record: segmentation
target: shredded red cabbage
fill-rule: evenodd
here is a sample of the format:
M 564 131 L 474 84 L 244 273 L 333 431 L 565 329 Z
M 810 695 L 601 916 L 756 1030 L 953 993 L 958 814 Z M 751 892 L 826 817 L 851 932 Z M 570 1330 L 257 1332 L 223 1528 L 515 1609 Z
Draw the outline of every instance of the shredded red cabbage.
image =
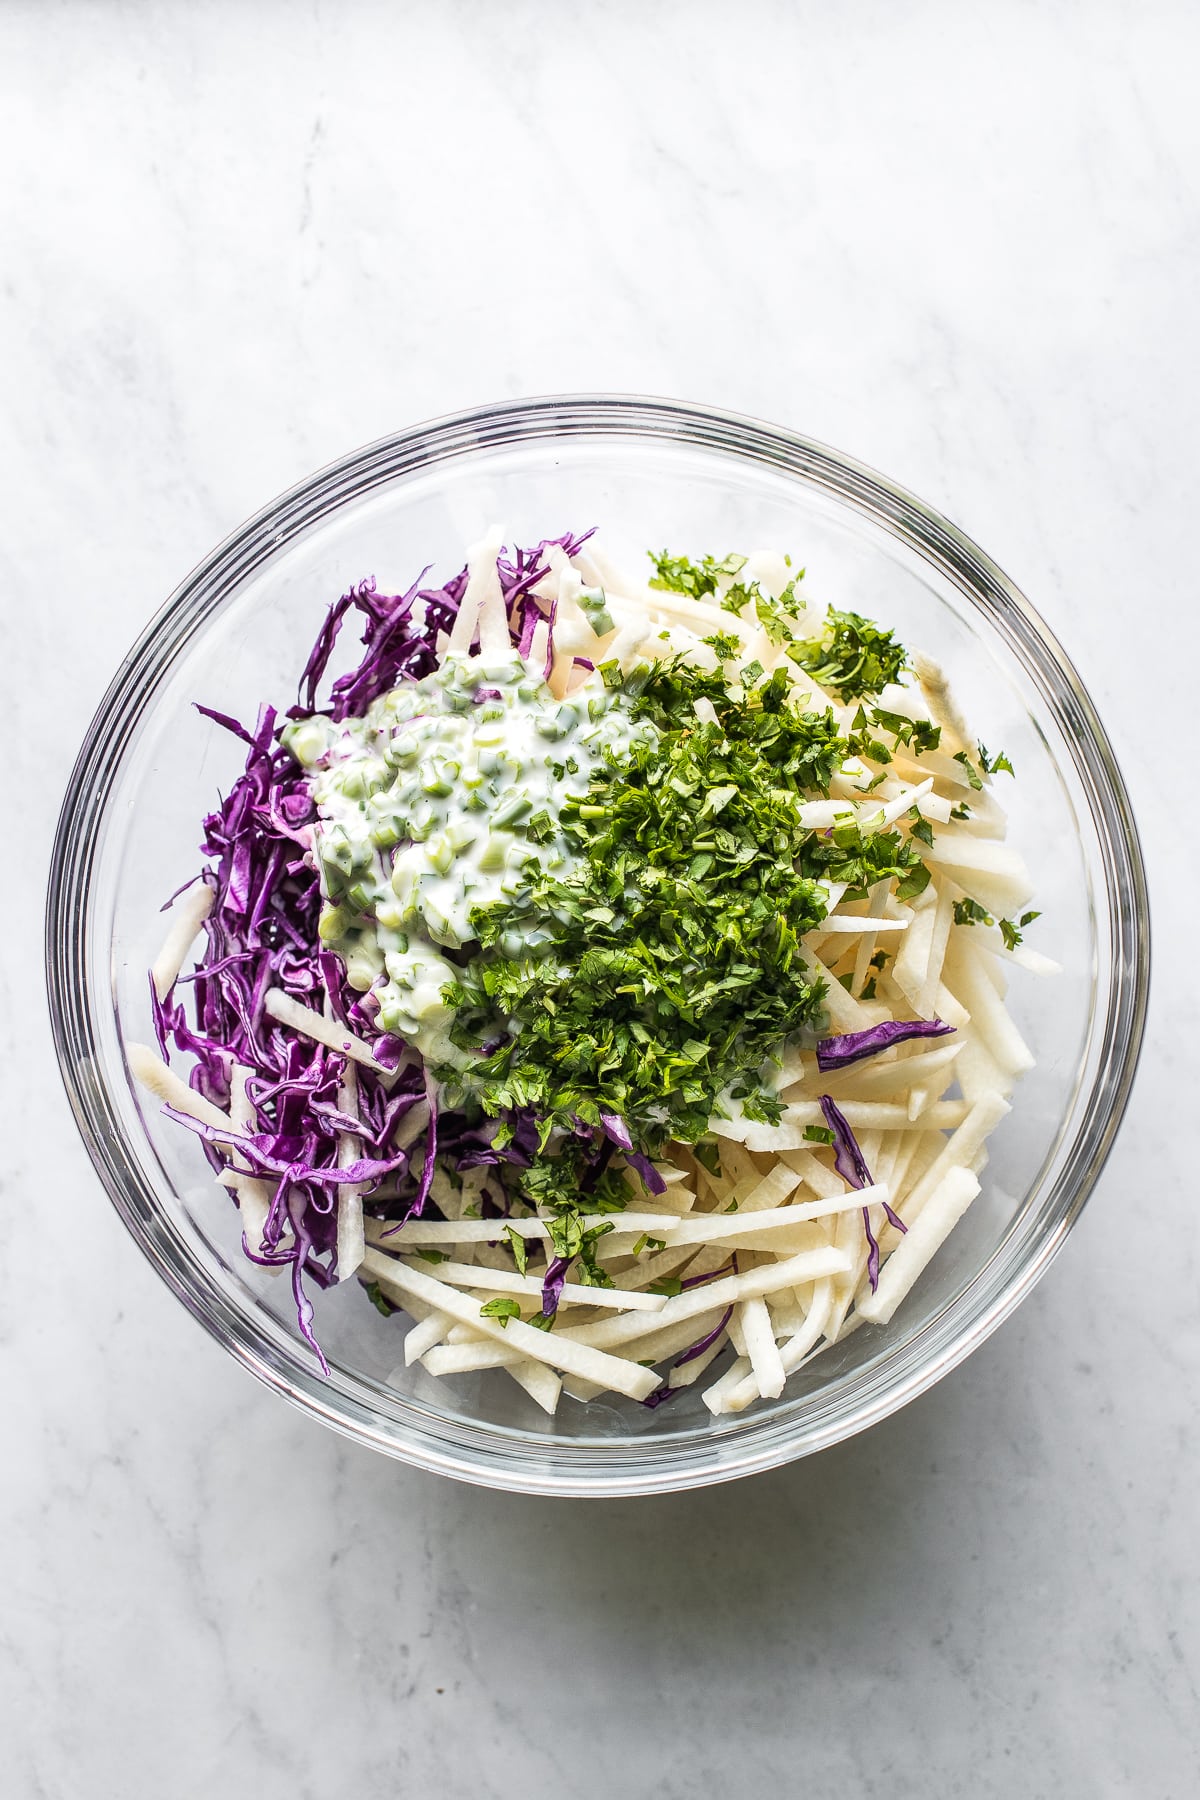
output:
M 173 1048 L 195 1057 L 189 1083 L 211 1103 L 228 1110 L 235 1062 L 252 1071 L 246 1086 L 254 1120 L 235 1136 L 239 1168 L 275 1184 L 261 1244 L 243 1244 L 250 1259 L 271 1266 L 290 1264 L 299 1328 L 325 1370 L 303 1280 L 326 1286 L 336 1277 L 338 1188 L 347 1183 L 363 1185 L 367 1209 L 407 1219 L 429 1206 L 436 1157 L 458 1169 L 503 1162 L 527 1166 L 537 1143 L 537 1119 L 516 1117 L 511 1142 L 498 1152 L 492 1142 L 497 1122 L 439 1110 L 436 1093 L 416 1055 L 399 1039 L 379 1032 L 364 1001 L 345 983 L 343 966 L 318 938 L 319 885 L 307 855 L 314 808 L 306 779 L 290 753 L 277 743 L 277 711 L 265 705 L 252 731 L 223 712 L 201 705 L 198 710 L 247 745 L 245 770 L 204 825 L 205 881 L 214 894 L 198 965 L 159 1002 L 151 983 L 152 1025 L 164 1056 Z M 465 569 L 440 588 L 421 587 L 424 575 L 403 595 L 380 595 L 372 578 L 356 584 L 331 607 L 305 664 L 291 718 L 324 709 L 335 721 L 360 714 L 399 682 L 420 680 L 437 666 L 439 634 L 451 630 L 469 576 Z M 340 1111 L 338 1100 L 346 1059 L 269 1016 L 264 997 L 276 986 L 360 1033 L 385 1072 L 357 1067 L 358 1120 Z M 546 553 L 554 543 L 573 556 L 591 532 L 545 541 L 497 564 L 513 637 L 519 644 L 542 615 L 530 591 L 547 573 Z M 356 667 L 333 681 L 323 709 L 319 697 L 343 623 L 352 611 L 364 616 L 363 653 Z M 430 1118 L 423 1137 L 404 1151 L 389 1148 L 399 1121 L 423 1098 Z M 169 1114 L 197 1134 L 215 1168 L 225 1168 L 216 1132 L 170 1107 Z M 351 1129 L 373 1153 L 339 1169 L 339 1139 Z M 192 1021 L 178 994 L 192 993 Z
M 644 1153 L 633 1151 L 625 1151 L 625 1163 L 638 1174 L 648 1191 L 655 1196 L 665 1192 L 667 1184 L 649 1158 Z
M 707 1334 L 684 1350 L 674 1361 L 672 1367 L 680 1367 L 700 1356 L 717 1340 L 728 1325 L 732 1316 L 733 1306 L 729 1305 L 721 1319 Z
M 727 1327 L 732 1316 L 733 1308 L 731 1304 L 714 1327 L 701 1338 L 684 1350 L 670 1366 L 674 1369 L 684 1365 L 700 1356 L 716 1342 Z M 682 1388 L 672 1388 L 667 1380 L 644 1399 L 640 1404 L 652 1410 L 682 1392 Z
M 680 1285 L 681 1291 L 686 1291 L 697 1286 L 709 1283 L 730 1273 L 738 1273 L 736 1252 L 734 1252 L 727 1263 L 711 1272 L 686 1278 L 681 1281 Z
M 820 1097 L 820 1105 L 827 1124 L 834 1136 L 835 1167 L 851 1187 L 856 1189 L 874 1185 L 874 1179 L 848 1121 L 830 1096 Z M 878 1243 L 871 1228 L 868 1206 L 863 1206 L 862 1215 L 868 1246 L 868 1274 L 872 1291 L 877 1289 L 880 1260 Z M 885 1200 L 883 1207 L 886 1217 L 903 1235 L 907 1227 Z
M 823 1074 L 847 1066 L 901 1042 L 921 1037 L 938 1037 L 954 1032 L 954 1027 L 936 1019 L 929 1021 L 885 1021 L 861 1031 L 830 1037 L 819 1042 L 816 1047 L 817 1067 Z
M 166 913 L 176 900 L 202 878 L 199 872 L 180 885 L 162 904 L 159 909 L 160 913 Z
M 570 1262 L 568 1257 L 556 1256 L 549 1263 L 543 1280 L 541 1312 L 544 1317 L 552 1317 L 557 1311 Z
M 875 1184 L 872 1175 L 847 1120 L 830 1096 L 821 1096 L 820 1105 L 828 1127 L 833 1132 L 835 1169 L 855 1189 Z
M 626 1122 L 616 1114 L 601 1112 L 599 1116 L 602 1129 L 611 1142 L 624 1152 L 633 1151 L 633 1141 Z

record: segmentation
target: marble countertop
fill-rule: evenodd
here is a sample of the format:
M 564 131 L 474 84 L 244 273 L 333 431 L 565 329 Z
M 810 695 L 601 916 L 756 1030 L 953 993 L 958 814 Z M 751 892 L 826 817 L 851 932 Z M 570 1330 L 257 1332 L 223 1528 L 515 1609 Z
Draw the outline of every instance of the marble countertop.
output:
M 17 775 L 8 782 L 0 1034 L 8 1134 L 0 1270 L 0 1737 L 13 1800 L 250 1800 L 398 1793 L 495 1799 L 763 1793 L 1014 1800 L 1077 1795 L 1179 1800 L 1197 1791 L 1199 1339 L 1191 1118 L 1196 866 L 1185 783 L 1166 789 L 1160 725 L 1196 711 L 1184 684 L 1200 656 L 1193 553 L 1200 208 L 1199 18 L 1183 5 L 740 5 L 275 5 L 10 5 L 0 12 L 0 304 L 3 664 Z M 675 394 L 784 422 L 859 455 L 948 512 L 1008 568 L 1069 646 L 1111 730 L 1133 792 L 1151 867 L 1160 974 L 1139 1084 L 1120 1141 L 1068 1248 L 1017 1317 L 940 1387 L 872 1433 L 788 1470 L 692 1496 L 580 1505 L 462 1489 L 348 1446 L 258 1387 L 198 1330 L 135 1252 L 77 1143 L 52 1058 L 35 942 L 54 811 L 85 722 L 130 640 L 184 571 L 258 504 L 336 454 L 403 424 L 496 397 L 578 388 Z

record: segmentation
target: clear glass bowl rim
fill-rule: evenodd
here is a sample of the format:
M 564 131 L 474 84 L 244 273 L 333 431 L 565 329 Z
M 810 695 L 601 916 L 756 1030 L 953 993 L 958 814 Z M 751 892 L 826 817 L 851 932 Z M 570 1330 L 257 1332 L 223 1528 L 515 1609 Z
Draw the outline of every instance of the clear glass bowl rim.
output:
M 60 1070 L 79 1131 L 112 1202 L 153 1267 L 215 1339 L 265 1383 L 345 1436 L 428 1469 L 481 1485 L 554 1495 L 608 1496 L 691 1488 L 755 1473 L 828 1446 L 888 1416 L 947 1374 L 1002 1323 L 1044 1273 L 1076 1220 L 1104 1164 L 1128 1101 L 1142 1040 L 1149 987 L 1149 912 L 1143 859 L 1126 787 L 1097 711 L 1067 655 L 1020 591 L 978 546 L 936 511 L 871 468 L 812 439 L 754 419 L 676 400 L 599 393 L 506 401 L 420 424 L 346 455 L 272 501 L 220 544 L 175 590 L 126 656 L 89 728 L 66 790 L 52 856 L 46 911 L 46 968 L 51 1020 Z M 989 620 L 1064 730 L 1096 834 L 1107 896 L 1109 985 L 1096 1031 L 1104 1045 L 1074 1140 L 1041 1206 L 1037 1234 L 1008 1242 L 933 1323 L 859 1379 L 834 1407 L 822 1409 L 817 1395 L 803 1420 L 747 1416 L 733 1437 L 720 1432 L 578 1444 L 531 1439 L 412 1408 L 403 1429 L 341 1383 L 325 1383 L 300 1350 L 288 1355 L 207 1279 L 202 1264 L 164 1219 L 106 1086 L 92 996 L 108 987 L 93 940 L 91 881 L 110 793 L 131 735 L 167 673 L 216 607 L 282 546 L 377 485 L 480 451 L 576 437 L 659 440 L 716 451 L 794 475 L 873 522 L 916 551 Z

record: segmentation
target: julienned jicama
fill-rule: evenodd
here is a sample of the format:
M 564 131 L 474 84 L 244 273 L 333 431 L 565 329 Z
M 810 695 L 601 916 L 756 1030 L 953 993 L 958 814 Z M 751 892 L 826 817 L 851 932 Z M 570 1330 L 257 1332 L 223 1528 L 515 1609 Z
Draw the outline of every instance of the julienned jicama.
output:
M 938 669 L 858 614 L 823 609 L 784 556 L 655 557 L 648 586 L 613 571 L 587 532 L 507 553 L 497 528 L 447 583 L 386 597 L 366 580 L 331 607 L 286 718 L 265 706 L 254 728 L 208 713 L 247 744 L 246 770 L 204 826 L 205 870 L 177 899 L 150 985 L 158 1049 L 129 1045 L 131 1069 L 199 1139 L 240 1210 L 247 1256 L 290 1274 L 301 1332 L 323 1365 L 308 1290 L 357 1276 L 381 1312 L 409 1315 L 404 1357 L 442 1375 L 498 1367 L 552 1413 L 563 1391 L 584 1402 L 610 1390 L 654 1407 L 698 1380 L 714 1415 L 781 1394 L 788 1374 L 860 1325 L 887 1321 L 978 1191 L 988 1139 L 1030 1057 L 1004 1005 L 1006 964 L 1053 967 L 1020 943 L 1031 892 L 992 786 L 1012 766 L 972 741 Z M 340 631 L 352 612 L 364 620 L 362 661 L 326 686 Z M 171 1049 L 193 1060 L 186 1081 L 167 1062 Z

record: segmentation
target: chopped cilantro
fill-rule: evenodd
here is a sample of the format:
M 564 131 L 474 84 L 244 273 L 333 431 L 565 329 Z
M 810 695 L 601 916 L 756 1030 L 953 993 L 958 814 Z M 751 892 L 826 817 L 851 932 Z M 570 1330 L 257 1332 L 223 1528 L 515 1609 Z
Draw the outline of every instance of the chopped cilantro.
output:
M 1007 919 L 1000 919 L 998 923 L 1007 949 L 1012 952 L 1023 940 L 1023 929 L 1042 915 L 1039 911 L 1030 911 L 1023 914 L 1017 924 Z
M 903 900 L 923 890 L 930 878 L 916 848 L 893 829 L 872 831 L 855 819 L 840 821 L 823 834 L 812 834 L 801 850 L 801 868 L 814 879 L 823 879 L 847 884 L 846 900 L 863 899 L 870 888 L 883 879 L 897 879 L 897 896 Z
M 982 776 L 972 763 L 965 751 L 955 752 L 954 760 L 961 764 L 965 771 L 970 785 L 974 790 L 981 790 L 983 786 Z
M 843 700 L 879 693 L 888 683 L 896 681 L 907 664 L 906 651 L 895 640 L 894 636 L 856 613 L 830 609 L 823 634 L 815 643 L 802 645 L 794 659 L 823 686 Z
M 729 555 L 719 560 L 706 556 L 698 563 L 665 551 L 660 554 L 651 553 L 655 574 L 649 585 L 653 588 L 680 593 L 695 599 L 715 597 L 720 590 L 720 606 L 727 611 L 740 617 L 750 609 L 772 644 L 778 646 L 792 642 L 796 634 L 792 631 L 805 604 L 797 598 L 796 585 L 804 576 L 803 569 L 792 577 L 777 598 L 765 593 L 756 581 L 737 580 L 746 563 L 746 557 Z M 718 651 L 723 657 L 736 655 L 740 646 L 735 644 L 735 648 L 727 652 Z M 723 634 L 719 634 L 724 642 L 732 641 Z
M 505 1231 L 517 1270 L 522 1276 L 526 1273 L 528 1262 L 528 1246 L 523 1235 L 510 1226 L 506 1226 Z
M 502 1328 L 506 1328 L 509 1320 L 520 1316 L 520 1306 L 516 1300 L 507 1296 L 498 1296 L 482 1304 L 480 1311 L 480 1317 L 495 1319 Z
M 898 882 L 896 889 L 896 898 L 904 902 L 918 895 L 928 886 L 931 878 L 929 869 L 922 862 L 917 862 L 914 866 L 910 867 Z
M 834 1134 L 830 1127 L 811 1125 L 805 1127 L 803 1135 L 806 1141 L 823 1145 L 834 1145 Z
M 693 1153 L 699 1163 L 712 1175 L 718 1179 L 723 1178 L 718 1145 L 714 1142 L 701 1140 L 692 1145 Z
M 759 598 L 759 590 L 756 583 L 752 582 L 748 584 L 734 582 L 723 595 L 720 602 L 722 609 L 740 616 L 753 601 L 758 612 L 757 602 Z
M 415 1254 L 423 1261 L 433 1264 L 442 1263 L 452 1259 L 449 1253 L 430 1248 L 417 1248 Z
M 803 579 L 805 571 L 801 569 L 787 584 L 776 598 L 756 588 L 756 611 L 758 619 L 771 643 L 776 646 L 795 641 L 797 625 L 806 603 L 797 596 L 796 583 Z
M 509 926 L 536 924 L 547 943 L 534 954 L 476 959 L 448 992 L 456 1007 L 455 1041 L 478 1052 L 495 1039 L 496 1014 L 511 1022 L 507 1037 L 472 1066 L 470 1088 L 493 1115 L 527 1107 L 566 1131 L 597 1123 L 600 1107 L 617 1112 L 651 1150 L 673 1135 L 692 1142 L 706 1131 L 720 1091 L 742 1077 L 753 1109 L 779 1108 L 756 1074 L 766 1056 L 820 1010 L 820 989 L 803 974 L 798 942 L 825 914 L 817 878 L 852 861 L 909 865 L 898 836 L 877 835 L 862 852 L 836 845 L 814 853 L 813 868 L 794 866 L 815 836 L 799 822 L 804 796 L 825 789 L 845 754 L 831 713 L 800 712 L 788 703 L 786 676 L 773 677 L 742 703 L 734 703 L 724 677 L 674 661 L 648 673 L 635 709 L 656 726 L 657 740 L 636 745 L 625 764 L 598 772 L 590 805 L 565 809 L 564 823 L 581 859 L 570 880 L 539 874 L 522 899 L 476 910 L 472 923 L 485 950 L 497 950 Z M 557 1206 L 573 1189 L 571 1157 L 560 1153 L 521 1173 L 524 1196 Z M 694 701 L 703 695 L 717 708 L 723 735 L 696 729 Z M 578 1254 L 577 1243 L 555 1243 L 559 1255 Z
M 928 720 L 913 720 L 904 715 L 895 713 L 879 708 L 873 708 L 871 716 L 874 724 L 895 738 L 897 743 L 911 747 L 919 755 L 938 747 L 941 734 L 940 728 Z
M 643 1234 L 635 1241 L 631 1253 L 636 1259 L 647 1249 L 658 1251 L 665 1247 L 665 1240 Z
M 991 759 L 985 747 L 981 743 L 977 746 L 980 766 L 984 773 L 1006 772 L 1015 777 L 1015 771 L 1007 755 L 1003 751 Z
M 872 737 L 866 729 L 853 730 L 848 740 L 848 748 L 851 754 L 863 760 L 885 766 L 893 761 L 891 751 L 880 739 Z
M 743 616 L 748 609 L 774 646 L 793 643 L 804 603 L 795 590 L 798 581 L 804 580 L 804 571 L 797 571 L 780 594 L 766 594 L 756 581 L 737 580 L 747 563 L 745 556 L 705 556 L 697 563 L 684 556 L 671 556 L 668 550 L 649 558 L 656 568 L 649 585 L 694 599 L 720 598 L 722 610 Z M 716 646 L 716 639 L 704 638 L 724 659 L 738 655 L 738 646 L 727 653 Z M 729 643 L 729 637 L 721 631 L 720 643 Z
M 972 816 L 971 809 L 965 802 L 952 808 L 950 816 L 952 820 L 960 821 L 969 819 Z
M 597 1240 L 614 1229 L 612 1222 L 606 1222 L 582 1233 L 579 1246 L 576 1278 L 582 1285 L 608 1288 L 613 1286 L 612 1276 L 597 1262 L 595 1248 Z
M 654 1156 L 670 1138 L 692 1145 L 702 1166 L 719 1171 L 718 1149 L 706 1135 L 724 1093 L 754 1122 L 775 1122 L 783 1104 L 762 1079 L 762 1066 L 788 1039 L 820 1018 L 825 986 L 807 972 L 800 945 L 826 914 L 826 882 L 841 883 L 850 901 L 888 880 L 901 900 L 919 893 L 930 880 L 913 831 L 874 829 L 849 816 L 826 833 L 802 825 L 802 805 L 828 788 L 853 749 L 831 710 L 798 705 L 788 669 L 705 670 L 677 656 L 625 673 L 614 662 L 601 667 L 602 678 L 647 730 L 592 772 L 590 790 L 562 806 L 556 822 L 534 815 L 535 837 L 556 825 L 574 853 L 568 874 L 527 863 L 521 891 L 471 914 L 477 946 L 442 992 L 454 1015 L 449 1034 L 469 1063 L 434 1071 L 455 1097 L 498 1121 L 494 1144 L 504 1149 L 522 1116 L 537 1124 L 537 1145 L 528 1166 L 507 1165 L 504 1184 L 546 1217 L 554 1255 L 574 1263 L 585 1285 L 606 1282 L 593 1247 L 604 1226 L 585 1232 L 583 1214 L 622 1210 L 631 1196 L 624 1174 L 596 1153 L 602 1111 L 622 1118 L 641 1153 Z M 838 662 L 830 685 L 845 693 L 872 693 L 904 668 L 904 650 L 858 615 L 834 613 L 817 660 Z M 744 566 L 743 558 L 689 560 L 656 556 L 654 585 L 698 597 L 725 591 Z M 865 753 L 882 766 L 892 757 L 883 737 L 909 742 L 915 723 L 887 712 L 872 721 L 860 706 L 855 723 Z M 741 650 L 733 634 L 717 633 L 710 644 L 726 662 Z M 702 699 L 715 711 L 717 726 L 699 723 L 695 704 Z M 797 606 L 793 581 L 779 602 L 784 612 Z M 526 1252 L 508 1234 L 515 1262 Z
M 373 1305 L 384 1317 L 388 1317 L 398 1310 L 383 1294 L 378 1280 L 367 1283 L 365 1289 L 367 1296 Z
M 918 815 L 910 825 L 910 836 L 923 842 L 929 846 L 933 845 L 933 832 L 931 823 L 926 819 Z
M 742 648 L 740 640 L 734 634 L 719 632 L 706 637 L 701 641 L 712 648 L 719 660 L 728 661 L 739 656 Z
M 720 578 L 735 578 L 745 566 L 746 558 L 731 554 L 719 560 L 707 555 L 697 564 L 682 556 L 672 556 L 665 550 L 660 554 L 649 553 L 656 571 L 649 583 L 651 588 L 684 594 L 694 599 L 703 599 L 715 594 Z
M 991 915 L 978 903 L 972 899 L 966 897 L 963 901 L 955 901 L 953 910 L 954 922 L 960 925 L 973 925 L 980 924 L 991 926 L 994 922 Z
M 679 1295 L 683 1290 L 680 1278 L 672 1276 L 662 1278 L 653 1282 L 648 1285 L 648 1291 L 654 1294 L 672 1297 Z

